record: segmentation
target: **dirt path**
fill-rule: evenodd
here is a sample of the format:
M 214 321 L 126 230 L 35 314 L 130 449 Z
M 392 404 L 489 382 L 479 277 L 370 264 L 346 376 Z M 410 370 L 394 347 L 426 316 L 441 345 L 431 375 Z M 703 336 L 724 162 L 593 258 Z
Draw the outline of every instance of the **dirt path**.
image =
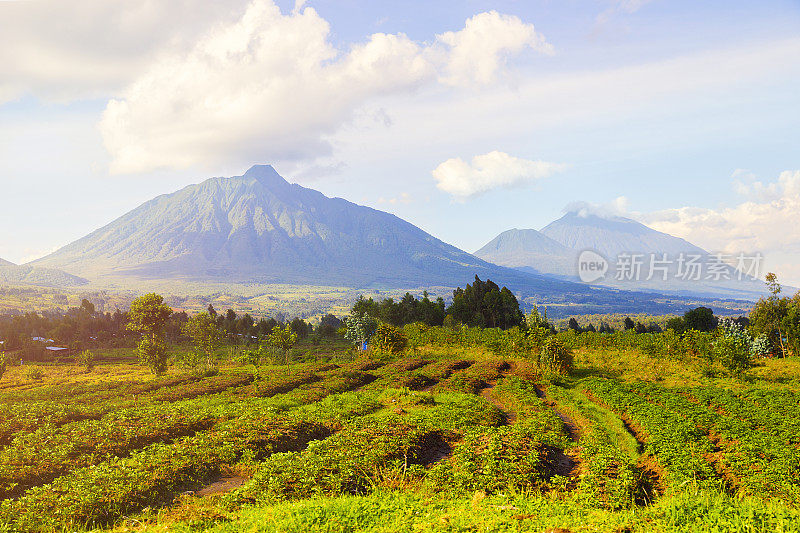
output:
M 580 436 L 582 432 L 580 426 L 570 417 L 560 410 L 557 404 L 548 398 L 543 387 L 535 385 L 536 394 L 546 405 L 552 409 L 555 414 L 559 417 L 564 425 L 565 432 L 576 443 L 580 440 Z
M 493 390 L 497 382 L 496 380 L 486 383 L 487 386 L 480 390 L 479 394 L 498 408 L 503 416 L 502 425 L 511 425 L 517 422 L 517 413 L 507 409 L 507 407 L 494 395 Z

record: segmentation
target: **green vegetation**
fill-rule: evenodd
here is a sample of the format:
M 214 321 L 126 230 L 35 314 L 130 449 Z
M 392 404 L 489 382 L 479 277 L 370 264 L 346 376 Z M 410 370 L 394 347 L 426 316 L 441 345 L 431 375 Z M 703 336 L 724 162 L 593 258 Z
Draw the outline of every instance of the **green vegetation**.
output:
M 94 336 L 96 326 L 130 327 L 146 341 L 162 350 L 139 361 L 134 348 L 92 348 L 66 360 L 6 365 L 0 388 L 0 531 L 76 531 L 98 529 L 125 531 L 543 531 L 553 528 L 572 531 L 800 531 L 800 361 L 792 355 L 789 313 L 776 322 L 786 345 L 782 358 L 765 357 L 760 342 L 773 333 L 754 317 L 753 323 L 715 318 L 710 309 L 696 309 L 681 318 L 680 327 L 648 332 L 640 319 L 616 331 L 576 324 L 560 332 L 537 309 L 526 317 L 491 284 L 478 281 L 462 298 L 482 294 L 469 316 L 486 328 L 446 313 L 439 326 L 419 321 L 398 325 L 374 318 L 362 299 L 342 324 L 327 316 L 325 335 L 298 319 L 273 324 L 230 311 L 218 315 L 212 306 L 194 317 L 173 313 L 155 293 L 138 299 L 124 321 L 98 314 L 89 301 L 57 321 Z M 398 304 L 371 303 L 376 309 L 416 311 L 439 307 L 411 297 Z M 44 318 L 27 317 L 16 325 L 31 325 Z

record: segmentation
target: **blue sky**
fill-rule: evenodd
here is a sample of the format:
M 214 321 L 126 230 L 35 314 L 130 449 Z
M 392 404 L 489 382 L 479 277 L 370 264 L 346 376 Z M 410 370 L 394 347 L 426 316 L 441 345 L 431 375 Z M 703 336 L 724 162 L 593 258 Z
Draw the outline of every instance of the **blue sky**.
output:
M 259 0 L 212 3 L 178 0 L 157 4 L 101 0 L 65 2 L 0 1 L 0 31 L 11 45 L 0 51 L 0 192 L 0 257 L 17 262 L 33 259 L 86 234 L 154 196 L 212 176 L 241 174 L 254 163 L 269 163 L 291 181 L 399 215 L 446 241 L 472 252 L 509 227 L 540 228 L 561 215 L 566 204 L 583 200 L 680 236 L 713 251 L 761 251 L 783 280 L 800 283 L 800 188 L 800 2 L 554 1 L 379 2 L 350 0 L 293 2 Z

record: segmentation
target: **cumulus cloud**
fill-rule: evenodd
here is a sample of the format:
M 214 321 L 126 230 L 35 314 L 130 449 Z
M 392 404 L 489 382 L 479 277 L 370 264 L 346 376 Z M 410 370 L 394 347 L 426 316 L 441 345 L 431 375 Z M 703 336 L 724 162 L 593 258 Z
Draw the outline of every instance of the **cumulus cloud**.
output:
M 783 265 L 785 272 L 796 280 L 800 279 L 800 262 L 796 261 L 800 250 L 800 227 L 797 223 L 797 217 L 800 212 L 800 170 L 781 172 L 775 181 L 767 183 L 756 181 L 736 187 L 739 192 L 747 195 L 747 199 L 739 204 L 718 209 L 694 207 L 684 207 L 637 215 L 640 220 L 655 229 L 684 238 L 706 249 L 717 250 L 732 254 L 762 252 L 769 264 L 771 257 L 789 257 L 793 260 Z
M 460 199 L 466 199 L 496 188 L 517 186 L 533 182 L 550 176 L 564 169 L 565 165 L 551 162 L 518 158 L 499 151 L 493 151 L 486 154 L 476 156 L 468 163 L 459 158 L 452 158 L 440 164 L 432 172 L 438 188 Z
M 146 70 L 157 55 L 166 49 L 176 51 L 186 49 L 214 24 L 230 22 L 241 16 L 247 0 L 199 3 L 192 0 L 183 0 L 130 2 L 126 0 L 38 0 L 28 1 L 0 2 L 0 34 L 4 38 L 0 50 L 0 104 L 30 94 L 51 101 L 68 101 L 76 99 L 106 97 L 123 88 Z
M 533 49 L 545 54 L 553 54 L 553 48 L 542 35 L 536 32 L 532 24 L 523 23 L 519 18 L 492 11 L 479 14 L 467 20 L 464 29 L 457 32 L 447 32 L 437 36 L 437 43 L 444 45 L 444 50 L 438 50 L 445 55 L 445 69 L 441 80 L 447 83 L 457 85 L 473 82 L 486 83 L 492 82 L 505 57 L 509 52 L 517 53 L 526 48 Z
M 159 60 L 106 106 L 99 128 L 112 159 L 111 170 L 116 173 L 142 172 L 161 167 L 183 168 L 198 164 L 214 164 L 223 158 L 241 160 L 299 160 L 331 155 L 330 136 L 370 99 L 395 93 L 407 93 L 429 84 L 484 84 L 494 79 L 507 55 L 520 52 L 526 47 L 546 53 L 549 46 L 530 24 L 492 11 L 471 17 L 461 31 L 440 34 L 430 43 L 416 43 L 405 35 L 378 33 L 342 52 L 328 41 L 330 26 L 314 9 L 298 3 L 296 10 L 285 16 L 271 0 L 253 0 L 238 21 L 213 27 L 191 50 L 162 54 Z

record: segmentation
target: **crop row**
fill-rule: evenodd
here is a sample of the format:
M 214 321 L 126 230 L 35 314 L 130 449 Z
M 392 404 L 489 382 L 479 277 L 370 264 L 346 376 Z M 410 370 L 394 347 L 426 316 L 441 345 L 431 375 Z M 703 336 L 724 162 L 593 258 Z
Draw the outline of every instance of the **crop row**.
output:
M 427 466 L 443 458 L 450 450 L 451 443 L 459 438 L 464 429 L 479 427 L 492 427 L 502 422 L 502 416 L 498 409 L 481 397 L 448 392 L 437 396 L 400 390 L 388 390 L 379 397 L 385 405 L 392 408 L 366 417 L 353 420 L 332 437 L 312 444 L 304 451 L 273 455 L 262 464 L 249 482 L 231 496 L 232 500 L 239 502 L 311 497 L 315 495 L 364 494 L 378 487 L 396 487 L 410 478 L 421 478 L 425 476 Z
M 218 473 L 222 464 L 233 464 L 241 460 L 258 461 L 273 453 L 301 449 L 312 440 L 322 438 L 341 427 L 346 420 L 369 413 L 381 406 L 370 398 L 357 398 L 350 394 L 350 400 L 325 402 L 320 406 L 284 411 L 287 405 L 298 400 L 284 395 L 266 399 L 255 399 L 238 404 L 239 416 L 219 423 L 210 429 L 169 443 L 152 444 L 125 457 L 114 457 L 95 465 L 79 469 L 58 478 L 49 484 L 32 488 L 17 500 L 6 500 L 0 504 L 0 521 L 12 524 L 21 531 L 47 531 L 83 525 L 101 525 L 109 523 L 122 514 L 166 500 L 177 491 L 197 487 Z
M 714 410 L 708 407 L 708 400 L 724 409 L 725 399 L 729 400 L 729 407 L 734 410 L 743 405 L 732 396 L 718 390 L 719 401 L 712 396 L 706 396 L 701 404 L 695 397 L 676 393 L 651 384 L 640 384 L 637 388 L 653 400 L 685 418 L 707 434 L 719 449 L 715 455 L 724 475 L 741 493 L 774 495 L 795 499 L 800 497 L 800 451 L 783 436 L 764 431 L 763 420 L 746 418 L 743 411 L 728 414 L 724 410 Z M 701 395 L 699 390 L 694 390 L 695 394 Z
M 625 385 L 611 380 L 596 378 L 584 382 L 586 387 L 592 395 L 626 420 L 645 442 L 645 451 L 655 457 L 665 471 L 666 480 L 673 489 L 683 484 L 693 482 L 700 486 L 718 486 L 720 482 L 711 464 L 706 457 L 713 453 L 713 445 L 702 430 L 694 423 L 683 416 L 661 405 L 652 402 Z
M 173 403 L 153 403 L 107 414 L 100 419 L 70 423 L 60 426 L 46 425 L 33 432 L 20 436 L 8 447 L 0 453 L 0 498 L 15 497 L 32 487 L 45 484 L 75 469 L 96 464 L 115 456 L 126 456 L 132 451 L 152 443 L 170 441 L 176 438 L 207 429 L 218 421 L 239 417 L 242 410 L 257 408 L 279 410 L 314 401 L 329 394 L 346 390 L 360 383 L 365 379 L 363 374 L 335 371 L 325 379 L 307 370 L 296 374 L 274 375 L 259 392 L 273 397 L 280 390 L 294 389 L 290 395 L 280 398 L 280 404 L 253 398 L 224 394 Z M 310 382 L 314 383 L 313 389 L 304 389 L 296 384 Z
M 376 373 L 378 379 L 369 385 L 369 389 L 379 390 L 385 388 L 408 388 L 412 390 L 421 390 L 434 385 L 440 381 L 449 378 L 454 372 L 465 369 L 472 365 L 472 361 L 461 359 L 445 359 L 431 363 L 430 361 L 423 359 L 408 359 L 387 365 Z
M 510 363 L 503 359 L 495 359 L 490 359 L 479 361 L 467 368 L 454 374 L 446 380 L 441 381 L 432 388 L 432 392 L 449 391 L 459 392 L 469 394 L 476 394 L 490 383 L 502 377 L 504 372 L 508 371 L 511 367 Z
M 14 438 L 44 426 L 59 426 L 76 421 L 98 419 L 107 413 L 153 402 L 175 401 L 199 397 L 246 385 L 253 381 L 253 375 L 245 372 L 232 372 L 201 379 L 194 377 L 184 377 L 167 381 L 156 380 L 148 384 L 139 384 L 129 387 L 101 389 L 102 394 L 79 397 L 68 397 L 57 400 L 0 404 L 0 446 L 8 445 Z M 49 389 L 49 394 L 58 394 L 67 393 L 59 388 Z M 106 399 L 107 393 L 113 391 L 116 395 Z

